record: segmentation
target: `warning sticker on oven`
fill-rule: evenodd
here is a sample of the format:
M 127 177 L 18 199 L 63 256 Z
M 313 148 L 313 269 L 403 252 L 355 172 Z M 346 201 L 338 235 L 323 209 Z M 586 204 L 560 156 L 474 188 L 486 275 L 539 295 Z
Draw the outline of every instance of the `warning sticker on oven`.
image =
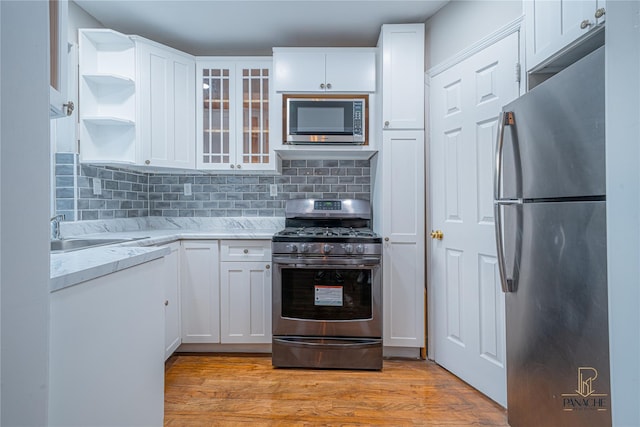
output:
M 315 286 L 315 306 L 343 306 L 343 286 Z

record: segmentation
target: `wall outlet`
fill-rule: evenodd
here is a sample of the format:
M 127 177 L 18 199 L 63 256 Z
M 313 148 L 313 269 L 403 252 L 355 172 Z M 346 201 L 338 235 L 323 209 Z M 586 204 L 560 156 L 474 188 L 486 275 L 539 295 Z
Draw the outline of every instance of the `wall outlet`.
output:
M 270 196 L 273 197 L 277 196 L 278 191 L 277 188 L 277 184 L 270 184 Z
M 97 178 L 93 178 L 93 194 L 96 195 L 101 195 L 102 193 L 101 179 Z
M 192 194 L 192 188 L 191 183 L 185 183 L 184 186 L 184 195 L 187 196 L 191 196 Z

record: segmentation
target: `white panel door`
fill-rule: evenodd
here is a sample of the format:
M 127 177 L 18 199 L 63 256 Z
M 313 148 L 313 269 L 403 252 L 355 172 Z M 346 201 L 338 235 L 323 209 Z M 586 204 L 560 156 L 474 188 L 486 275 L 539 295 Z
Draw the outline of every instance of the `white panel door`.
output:
M 518 61 L 518 34 L 515 33 L 432 78 L 431 83 L 431 155 L 430 159 L 432 228 L 443 231 L 443 238 L 431 240 L 431 262 L 430 285 L 432 289 L 434 313 L 431 318 L 433 322 L 435 361 L 440 364 L 500 404 L 506 405 L 504 297 L 500 289 L 496 255 L 492 195 L 493 157 L 497 126 L 497 118 L 503 105 L 518 97 L 519 87 L 515 74 L 515 65 Z
M 382 196 L 383 274 L 383 341 L 385 346 L 421 348 L 425 346 L 424 321 L 425 268 L 424 225 L 424 131 L 385 131 L 383 136 L 382 159 L 383 188 Z

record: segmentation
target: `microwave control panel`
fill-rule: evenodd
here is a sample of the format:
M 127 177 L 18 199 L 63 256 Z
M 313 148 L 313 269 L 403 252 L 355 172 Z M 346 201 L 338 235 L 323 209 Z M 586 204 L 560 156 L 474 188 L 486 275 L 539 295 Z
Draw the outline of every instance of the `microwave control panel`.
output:
M 353 106 L 353 135 L 363 136 L 363 119 L 364 101 L 354 101 Z

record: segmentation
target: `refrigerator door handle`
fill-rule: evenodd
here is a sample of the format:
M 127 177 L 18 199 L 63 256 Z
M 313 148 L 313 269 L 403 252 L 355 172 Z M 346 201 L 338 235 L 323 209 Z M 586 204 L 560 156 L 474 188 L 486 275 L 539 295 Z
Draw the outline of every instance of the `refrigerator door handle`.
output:
M 504 293 L 515 292 L 516 288 L 514 278 L 507 278 L 503 240 L 502 211 L 501 206 L 505 206 L 522 205 L 522 200 L 503 200 L 503 201 L 494 201 L 494 208 L 496 235 L 497 259 L 502 290 Z
M 515 291 L 514 280 L 506 278 L 506 270 L 503 237 L 502 215 L 501 206 L 519 204 L 523 202 L 517 199 L 511 200 L 499 200 L 501 197 L 502 161 L 504 142 L 504 134 L 506 126 L 515 124 L 515 121 L 513 112 L 500 112 L 495 157 L 494 194 L 494 210 L 496 233 L 497 258 L 499 269 L 502 291 L 505 293 Z
M 502 158 L 504 142 L 504 134 L 506 125 L 513 125 L 515 122 L 513 112 L 503 112 L 499 115 L 499 119 L 495 157 L 495 161 L 494 190 L 494 199 L 496 200 L 501 198 L 501 188 L 502 166 Z

